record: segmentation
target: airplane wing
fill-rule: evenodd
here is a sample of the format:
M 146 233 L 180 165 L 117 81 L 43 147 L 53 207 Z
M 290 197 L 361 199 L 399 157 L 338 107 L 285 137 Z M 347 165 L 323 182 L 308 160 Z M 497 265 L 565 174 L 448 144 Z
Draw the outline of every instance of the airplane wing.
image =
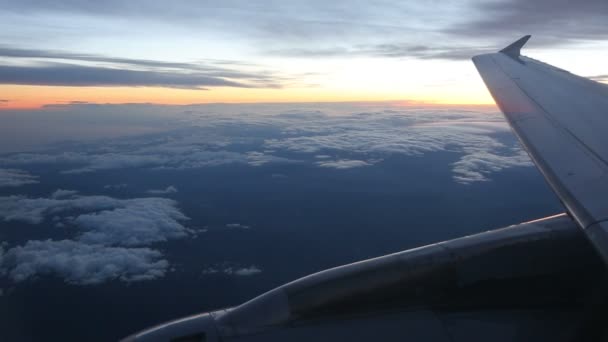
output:
M 474 56 L 473 61 L 493 97 L 505 116 L 523 146 L 570 214 L 583 230 L 605 262 L 608 263 L 608 146 L 608 86 L 604 85 L 530 58 L 521 56 L 520 50 L 531 36 L 526 36 L 497 53 Z

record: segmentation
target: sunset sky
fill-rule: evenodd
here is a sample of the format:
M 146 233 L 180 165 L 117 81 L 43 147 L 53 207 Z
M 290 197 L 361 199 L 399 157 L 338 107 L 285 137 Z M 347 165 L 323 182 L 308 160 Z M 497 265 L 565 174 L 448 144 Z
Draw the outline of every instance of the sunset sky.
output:
M 0 109 L 34 108 L 49 104 L 79 102 L 184 104 L 226 102 L 313 102 L 394 100 L 448 104 L 488 104 L 493 102 L 470 61 L 472 55 L 496 50 L 525 34 L 533 34 L 525 54 L 582 75 L 603 80 L 607 76 L 608 27 L 605 23 L 608 1 L 596 0 L 576 2 L 561 0 L 428 1 L 422 2 L 388 1 L 181 1 L 171 3 L 157 0 L 145 1 L 24 0 L 0 2 Z

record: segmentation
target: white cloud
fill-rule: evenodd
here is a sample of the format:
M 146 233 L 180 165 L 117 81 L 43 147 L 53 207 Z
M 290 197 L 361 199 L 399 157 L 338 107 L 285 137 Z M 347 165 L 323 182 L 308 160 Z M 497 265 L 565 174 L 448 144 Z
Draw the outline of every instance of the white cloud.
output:
M 78 227 L 83 231 L 78 239 L 85 242 L 92 243 L 128 245 L 140 245 L 188 236 L 192 232 L 179 222 L 189 219 L 177 207 L 177 202 L 164 198 L 148 198 L 120 199 L 104 196 L 78 196 L 68 199 L 38 198 L 32 199 L 21 196 L 0 197 L 0 217 L 7 221 L 21 221 L 33 224 L 42 223 L 46 217 L 60 216 L 69 212 L 70 216 L 63 217 L 65 223 L 70 223 Z
M 296 161 L 285 158 L 275 156 L 267 154 L 260 152 L 256 152 L 252 151 L 247 153 L 247 163 L 252 166 L 261 166 L 270 163 L 291 163 Z
M 153 189 L 146 191 L 146 193 L 151 194 L 160 194 L 158 195 L 165 194 L 170 194 L 177 193 L 178 191 L 178 190 L 175 186 L 171 185 L 164 189 Z
M 82 214 L 73 219 L 73 223 L 85 231 L 78 238 L 82 242 L 93 243 L 112 244 L 129 246 L 150 244 L 188 236 L 193 232 L 179 222 L 189 219 L 176 208 L 176 202 L 167 199 L 157 198 L 142 198 L 138 199 L 125 200 L 124 207 L 87 214 Z
M 284 130 L 286 137 L 267 139 L 264 146 L 279 151 L 284 150 L 293 152 L 315 154 L 316 164 L 321 167 L 343 168 L 367 166 L 387 156 L 400 154 L 410 156 L 416 156 L 428 153 L 444 151 L 461 154 L 460 160 L 452 165 L 455 181 L 467 184 L 472 182 L 489 180 L 489 174 L 508 168 L 517 167 L 526 167 L 532 165 L 514 140 L 511 145 L 506 145 L 497 138 L 495 134 L 508 132 L 508 127 L 500 115 L 467 111 L 439 112 L 432 110 L 410 110 L 406 109 L 402 112 L 364 114 L 336 117 L 313 117 L 305 121 L 299 121 L 297 125 L 285 124 Z M 350 156 L 364 155 L 365 159 L 348 159 L 328 160 L 328 154 L 317 154 L 321 152 L 330 152 L 334 156 L 345 152 Z M 369 161 L 370 156 L 375 159 Z M 484 160 L 472 162 L 478 159 Z
M 488 181 L 488 174 L 500 171 L 503 169 L 514 167 L 524 167 L 533 165 L 529 157 L 524 150 L 518 150 L 507 156 L 494 154 L 487 151 L 479 151 L 466 155 L 453 164 L 454 180 L 462 184 L 469 184 L 473 182 Z
M 51 198 L 56 199 L 63 199 L 61 198 L 71 197 L 79 193 L 77 192 L 79 191 L 69 190 L 59 189 L 57 190 L 51 194 Z
M 508 126 L 499 113 L 473 110 L 404 107 L 378 104 L 379 108 L 344 104 L 340 106 L 328 104 L 319 108 L 295 111 L 292 104 L 272 107 L 244 107 L 243 112 L 255 112 L 256 108 L 280 115 L 233 114 L 227 115 L 209 113 L 208 107 L 193 106 L 190 117 L 184 114 L 183 120 L 189 124 L 188 128 L 157 135 L 113 140 L 98 146 L 90 145 L 87 151 L 54 153 L 22 153 L 0 158 L 1 165 L 26 165 L 36 163 L 52 163 L 68 165 L 64 173 L 82 173 L 127 168 L 171 169 L 176 170 L 235 164 L 262 166 L 272 163 L 306 162 L 322 167 L 345 168 L 365 166 L 393 155 L 416 156 L 434 152 L 452 152 L 462 160 L 453 164 L 454 180 L 465 183 L 490 179 L 492 173 L 508 168 L 531 165 L 522 161 L 521 151 L 514 139 L 500 139 L 497 134 L 509 134 Z M 483 156 L 484 162 L 469 162 L 475 156 Z M 326 115 L 322 111 L 335 112 L 340 115 Z M 312 154 L 300 157 L 294 154 Z
M 91 245 L 77 241 L 67 240 L 54 241 L 47 240 L 45 241 L 29 241 L 24 245 L 11 248 L 6 252 L 2 261 L 2 266 L 14 282 L 21 282 L 36 276 L 49 275 L 61 277 L 68 283 L 84 285 L 97 284 L 111 280 L 119 280 L 127 282 L 149 280 L 163 277 L 167 271 L 169 265 L 168 261 L 163 259 L 160 252 L 147 248 L 133 248 L 111 247 L 100 245 Z
M 37 176 L 32 175 L 25 171 L 17 169 L 0 169 L 0 187 L 15 187 L 28 184 L 32 184 L 39 183 Z
M 0 267 L 13 281 L 18 282 L 39 275 L 52 275 L 63 277 L 67 282 L 77 284 L 95 284 L 115 279 L 128 282 L 154 279 L 164 276 L 169 265 L 160 252 L 149 248 L 134 248 L 164 241 L 196 235 L 197 231 L 186 228 L 181 222 L 189 219 L 178 209 L 175 201 L 163 198 L 150 198 L 118 199 L 105 196 L 77 196 L 71 191 L 62 190 L 54 193 L 56 198 L 36 198 L 32 199 L 22 196 L 0 197 L 0 217 L 7 221 L 16 220 L 38 225 L 46 220 L 55 227 L 64 227 L 68 225 L 79 228 L 73 240 L 63 240 L 29 241 L 24 245 L 11 248 L 3 253 L 4 246 L 0 245 Z
M 347 169 L 373 165 L 373 163 L 360 160 L 355 160 L 339 159 L 341 160 L 327 161 L 320 161 L 315 163 L 321 167 L 339 169 Z

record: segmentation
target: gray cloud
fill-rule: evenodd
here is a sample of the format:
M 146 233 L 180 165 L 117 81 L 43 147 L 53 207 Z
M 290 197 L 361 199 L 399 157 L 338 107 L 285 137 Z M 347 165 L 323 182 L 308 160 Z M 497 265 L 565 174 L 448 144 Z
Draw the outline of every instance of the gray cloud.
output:
M 208 65 L 192 63 L 182 63 L 161 61 L 142 59 L 137 59 L 114 57 L 105 56 L 90 54 L 85 54 L 52 50 L 26 49 L 0 45 L 0 57 L 8 58 L 31 59 L 56 60 L 84 61 L 91 62 L 99 62 L 140 67 L 169 69 L 206 71 L 221 72 L 221 71 L 230 72 L 230 69 L 224 69 Z
M 228 80 L 224 78 L 210 76 L 202 73 L 186 73 L 155 71 L 145 71 L 65 64 L 47 64 L 43 66 L 0 66 L 0 84 L 36 85 L 67 86 L 125 86 L 142 87 L 140 86 L 198 89 L 205 89 L 205 87 L 240 87 L 244 88 L 260 86 L 267 87 L 278 87 L 270 84 L 261 85 L 249 84 Z
M 104 185 L 104 189 L 115 190 L 123 189 L 127 187 L 128 187 L 128 185 L 124 183 L 119 183 L 121 184 L 114 184 Z
M 35 13 L 43 17 L 79 16 L 137 22 L 144 27 L 152 22 L 156 27 L 160 23 L 173 27 L 184 27 L 190 32 L 211 32 L 227 41 L 234 40 L 253 42 L 263 54 L 306 58 L 337 56 L 412 57 L 412 58 L 462 60 L 476 54 L 493 51 L 523 34 L 535 34 L 535 46 L 547 46 L 585 40 L 605 40 L 608 30 L 604 24 L 608 8 L 604 0 L 589 0 L 581 2 L 566 0 L 502 0 L 450 2 L 441 5 L 413 2 L 373 0 L 367 1 L 291 1 L 278 4 L 274 1 L 259 1 L 252 3 L 237 1 L 181 1 L 168 8 L 164 2 L 156 0 L 123 2 L 114 0 L 99 2 L 76 0 L 65 0 L 50 2 L 30 0 L 9 2 L 2 7 L 5 12 L 21 15 Z M 188 63 L 166 63 L 142 59 L 135 60 L 80 54 L 8 48 L 2 53 L 15 58 L 64 58 L 103 63 L 107 62 L 157 68 L 183 68 L 194 70 Z
M 68 283 L 82 285 L 92 285 L 111 280 L 118 280 L 129 282 L 148 280 L 164 277 L 169 265 L 168 261 L 163 259 L 160 252 L 146 248 L 133 248 L 111 247 L 99 245 L 91 245 L 80 242 L 68 240 L 55 241 L 51 240 L 43 241 L 28 241 L 25 245 L 14 247 L 6 251 L 1 260 L 1 266 L 14 282 L 21 282 L 36 276 L 49 275 L 61 277 Z
M 325 160 L 316 162 L 317 165 L 321 167 L 339 169 L 346 169 L 355 168 L 373 165 L 373 162 L 369 162 L 360 160 L 351 160 L 341 159 L 333 161 L 329 160 Z
M 238 223 L 229 223 L 225 225 L 226 228 L 233 229 L 250 229 L 251 227 L 251 226 Z
M 43 222 L 46 216 L 54 215 L 71 211 L 82 211 L 86 212 L 102 210 L 107 210 L 124 207 L 127 200 L 122 200 L 104 196 L 85 196 L 72 199 L 36 198 L 28 198 L 24 196 L 14 195 L 10 196 L 0 197 L 0 217 L 5 221 L 20 221 L 32 224 L 39 224 Z
M 288 39 L 320 37 L 324 34 L 333 37 L 355 33 L 364 34 L 371 31 L 376 33 L 401 30 L 403 34 L 407 21 L 402 18 L 416 19 L 415 12 L 419 12 L 420 5 L 379 0 L 359 1 L 334 1 L 330 2 L 318 0 L 285 2 L 278 4 L 274 1 L 260 1 L 251 3 L 235 0 L 207 1 L 186 0 L 173 4 L 169 9 L 164 2 L 157 0 L 124 2 L 113 0 L 101 2 L 94 2 L 78 0 L 60 0 L 52 3 L 36 0 L 29 0 L 4 4 L 3 10 L 12 13 L 35 13 L 43 15 L 80 15 L 89 17 L 116 18 L 127 18 L 131 20 L 143 20 L 173 24 L 194 29 L 210 29 L 230 31 L 237 31 L 241 35 L 282 37 Z
M 77 194 L 78 194 L 78 191 L 70 190 L 59 189 L 57 190 L 51 194 L 51 198 L 54 199 L 59 199 L 72 197 Z
M 106 170 L 136 168 L 175 169 L 186 169 L 217 166 L 229 164 L 244 164 L 252 166 L 260 166 L 272 163 L 292 163 L 296 161 L 260 152 L 253 151 L 245 153 L 217 150 L 207 151 L 199 146 L 211 137 L 202 134 L 197 140 L 173 141 L 150 148 L 147 140 L 139 141 L 134 141 L 130 152 L 118 151 L 114 152 L 98 151 L 92 153 L 72 152 L 61 153 L 57 155 L 42 153 L 20 153 L 7 158 L 0 158 L 0 162 L 11 165 L 54 164 L 77 164 L 83 166 L 68 169 L 61 172 L 65 174 L 81 174 Z
M 314 48 L 289 48 L 270 51 L 268 53 L 285 57 L 306 58 L 350 57 L 374 57 L 397 58 L 435 59 L 444 60 L 468 60 L 475 55 L 497 51 L 496 46 L 459 46 L 423 45 L 404 42 L 402 43 L 386 43 L 374 45 L 358 45 L 347 48 L 340 48 L 340 47 L 320 49 Z
M 474 38 L 487 38 L 496 39 L 498 36 L 507 40 L 527 34 L 534 34 L 536 46 L 563 44 L 581 40 L 605 40 L 608 33 L 608 27 L 605 23 L 608 15 L 608 2 L 601 0 L 574 1 L 566 0 L 500 0 L 477 2 L 476 9 L 479 13 L 472 17 L 477 19 L 466 21 L 447 29 L 447 33 L 468 36 Z
M 220 273 L 226 275 L 230 276 L 245 277 L 256 275 L 262 272 L 260 268 L 254 265 L 246 267 L 231 265 L 222 265 L 218 266 L 212 266 L 204 269 L 202 272 L 203 275 L 220 274 Z
M 160 194 L 158 195 L 166 194 L 170 194 L 177 193 L 178 191 L 176 187 L 171 185 L 164 189 L 155 189 L 147 190 L 146 193 L 151 194 Z
M 49 50 L 26 49 L 0 45 L 0 56 L 6 65 L 0 65 L 0 83 L 11 84 L 74 86 L 153 86 L 177 88 L 202 89 L 209 87 L 279 88 L 284 81 L 291 80 L 286 77 L 281 77 L 252 64 L 235 61 L 209 60 L 193 63 L 159 61 L 144 59 L 135 59 Z
M 22 186 L 22 185 L 39 183 L 37 176 L 32 175 L 25 171 L 16 169 L 6 169 L 0 168 L 0 187 L 13 187 Z

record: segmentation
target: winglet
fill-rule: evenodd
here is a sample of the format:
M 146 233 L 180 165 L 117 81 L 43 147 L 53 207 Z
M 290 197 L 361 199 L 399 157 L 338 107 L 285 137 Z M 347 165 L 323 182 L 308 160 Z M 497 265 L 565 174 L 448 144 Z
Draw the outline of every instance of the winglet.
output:
M 500 50 L 500 52 L 505 54 L 514 59 L 519 60 L 519 57 L 521 53 L 521 49 L 527 42 L 531 37 L 531 35 L 526 35 L 515 42 L 504 48 L 504 49 Z

